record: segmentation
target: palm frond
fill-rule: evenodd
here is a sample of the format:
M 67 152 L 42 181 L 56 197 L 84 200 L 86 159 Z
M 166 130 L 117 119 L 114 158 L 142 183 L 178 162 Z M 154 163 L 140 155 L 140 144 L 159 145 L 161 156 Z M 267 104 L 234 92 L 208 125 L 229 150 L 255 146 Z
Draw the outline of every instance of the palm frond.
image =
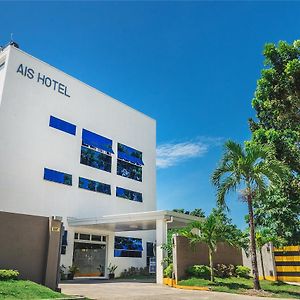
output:
M 215 170 L 212 175 L 211 180 L 213 185 L 217 187 L 219 186 L 221 181 L 223 177 L 227 175 L 227 173 L 229 173 L 233 171 L 233 169 L 234 169 L 232 164 L 226 163 L 221 162 L 220 164 Z
M 236 174 L 231 174 L 231 176 L 229 176 L 225 179 L 223 181 L 218 187 L 217 190 L 217 202 L 218 206 L 225 208 L 227 208 L 225 200 L 225 196 L 231 191 L 236 191 L 237 188 L 240 183 L 240 178 L 235 175 Z

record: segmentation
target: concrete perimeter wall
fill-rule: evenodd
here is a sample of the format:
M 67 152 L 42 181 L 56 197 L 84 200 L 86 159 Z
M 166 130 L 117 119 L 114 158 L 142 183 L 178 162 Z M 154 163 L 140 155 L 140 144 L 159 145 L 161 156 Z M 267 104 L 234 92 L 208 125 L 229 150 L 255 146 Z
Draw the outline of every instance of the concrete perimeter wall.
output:
M 264 271 L 265 279 L 273 281 L 277 279 L 276 274 L 275 262 L 274 257 L 274 248 L 272 244 L 273 243 L 268 243 L 262 247 L 262 251 L 257 251 L 257 259 L 259 278 L 264 280 L 263 276 L 263 272 L 262 267 L 263 265 Z M 246 254 L 243 250 L 243 265 L 249 267 L 252 271 L 251 259 L 250 254 L 246 255 Z M 261 263 L 263 260 L 263 264 Z
M 173 264 L 175 276 L 175 280 L 180 280 L 186 276 L 186 271 L 188 267 L 198 264 L 209 265 L 208 248 L 204 243 L 199 243 L 192 247 L 187 238 L 180 236 L 173 236 Z M 242 251 L 225 243 L 218 243 L 217 247 L 217 251 L 214 256 L 214 264 L 224 264 L 243 265 Z
M 14 269 L 20 271 L 20 279 L 27 279 L 47 286 L 52 289 L 57 289 L 58 270 L 60 255 L 60 246 L 62 222 L 51 218 L 4 212 L 0 211 L 0 239 L 1 243 L 0 252 L 0 269 Z

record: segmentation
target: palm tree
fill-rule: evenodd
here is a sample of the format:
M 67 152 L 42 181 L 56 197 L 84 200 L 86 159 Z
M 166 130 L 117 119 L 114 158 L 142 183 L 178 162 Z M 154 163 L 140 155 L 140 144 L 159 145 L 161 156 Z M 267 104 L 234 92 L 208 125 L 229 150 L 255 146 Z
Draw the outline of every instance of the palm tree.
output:
M 230 220 L 219 210 L 214 209 L 210 215 L 206 218 L 201 221 L 196 221 L 192 223 L 184 229 L 180 230 L 180 234 L 188 238 L 191 244 L 195 244 L 201 242 L 205 243 L 208 247 L 209 253 L 209 260 L 211 276 L 211 281 L 214 282 L 214 267 L 213 258 L 216 251 L 218 242 L 226 242 L 233 245 L 240 239 L 239 235 L 240 231 L 234 225 L 230 224 Z
M 236 191 L 240 188 L 242 191 L 243 199 L 247 202 L 250 237 L 250 250 L 253 278 L 254 289 L 259 290 L 260 286 L 258 274 L 256 248 L 253 204 L 254 196 L 258 191 L 263 196 L 269 183 L 280 181 L 280 178 L 286 174 L 287 169 L 283 164 L 275 159 L 271 148 L 260 146 L 254 143 L 248 142 L 244 148 L 239 144 L 232 141 L 227 141 L 225 144 L 225 150 L 219 165 L 214 172 L 212 176 L 212 181 L 217 189 L 217 199 L 218 203 L 222 208 L 226 207 L 225 197 L 228 192 L 232 191 Z

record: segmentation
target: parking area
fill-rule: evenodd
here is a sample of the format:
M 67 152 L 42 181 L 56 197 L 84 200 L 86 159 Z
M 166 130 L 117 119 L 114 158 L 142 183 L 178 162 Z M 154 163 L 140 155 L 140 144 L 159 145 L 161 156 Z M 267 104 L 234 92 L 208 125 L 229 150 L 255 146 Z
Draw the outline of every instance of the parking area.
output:
M 189 300 L 264 300 L 268 299 L 271 300 L 274 298 L 268 298 L 249 296 L 235 295 L 226 293 L 182 290 L 147 282 L 119 281 L 121 280 L 109 281 L 94 280 L 90 279 L 91 280 L 78 280 L 73 282 L 60 284 L 62 291 L 62 293 L 70 295 L 81 295 L 91 299 L 108 300 L 126 300 L 124 299 L 137 300 Z

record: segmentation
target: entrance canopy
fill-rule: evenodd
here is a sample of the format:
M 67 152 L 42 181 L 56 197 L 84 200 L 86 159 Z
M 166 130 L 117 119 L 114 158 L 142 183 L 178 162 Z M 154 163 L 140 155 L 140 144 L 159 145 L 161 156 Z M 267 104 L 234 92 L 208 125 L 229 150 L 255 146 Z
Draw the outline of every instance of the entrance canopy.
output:
M 73 227 L 91 228 L 116 232 L 128 231 L 151 230 L 156 230 L 156 281 L 161 284 L 163 281 L 163 267 L 162 262 L 164 258 L 164 252 L 162 245 L 166 243 L 167 239 L 167 229 L 184 227 L 193 221 L 200 221 L 201 218 L 171 211 L 164 210 L 162 211 L 152 211 L 122 214 L 88 218 L 68 218 L 68 224 Z
M 133 213 L 113 215 L 108 215 L 99 217 L 83 218 L 68 218 L 68 225 L 75 227 L 85 227 L 97 229 L 102 229 L 111 231 L 116 232 L 128 231 L 151 230 L 156 230 L 156 222 L 159 220 L 166 222 L 168 224 L 168 228 L 180 228 L 185 226 L 189 223 L 193 221 L 200 220 L 200 218 L 193 216 L 175 212 L 166 210 L 161 211 L 152 211 Z

